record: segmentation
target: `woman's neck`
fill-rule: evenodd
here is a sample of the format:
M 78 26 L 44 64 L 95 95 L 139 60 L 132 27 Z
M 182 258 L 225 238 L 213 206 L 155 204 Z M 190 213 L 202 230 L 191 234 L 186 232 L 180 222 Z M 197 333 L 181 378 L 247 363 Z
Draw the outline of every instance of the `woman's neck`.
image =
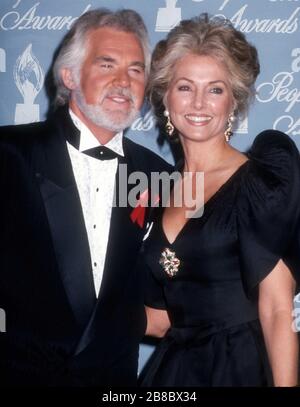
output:
M 208 172 L 213 170 L 221 166 L 224 162 L 228 160 L 235 150 L 224 140 L 220 136 L 210 140 L 197 142 L 190 140 L 183 140 L 182 145 L 184 153 L 185 158 L 184 167 L 184 171 L 189 172 Z

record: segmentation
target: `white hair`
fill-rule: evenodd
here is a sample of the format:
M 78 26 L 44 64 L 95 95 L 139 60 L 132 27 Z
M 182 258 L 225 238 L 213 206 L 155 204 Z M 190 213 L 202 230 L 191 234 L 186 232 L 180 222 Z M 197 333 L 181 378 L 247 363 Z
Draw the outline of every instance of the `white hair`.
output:
M 87 48 L 86 44 L 87 38 L 87 34 L 91 31 L 103 27 L 110 27 L 122 31 L 134 34 L 140 42 L 144 53 L 145 65 L 145 74 L 147 79 L 149 74 L 151 57 L 147 29 L 140 15 L 136 11 L 126 9 L 113 12 L 104 8 L 95 10 L 91 10 L 79 17 L 63 40 L 53 66 L 53 75 L 56 88 L 55 105 L 63 105 L 69 102 L 71 91 L 65 86 L 61 76 L 61 69 L 66 68 L 70 69 L 77 84 L 80 82 L 80 72 Z

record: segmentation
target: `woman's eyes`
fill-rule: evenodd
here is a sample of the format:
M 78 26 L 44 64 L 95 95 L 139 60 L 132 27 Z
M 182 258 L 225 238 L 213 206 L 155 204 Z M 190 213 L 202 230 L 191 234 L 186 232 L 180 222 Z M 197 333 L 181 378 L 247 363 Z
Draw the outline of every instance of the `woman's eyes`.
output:
M 218 94 L 222 94 L 224 90 L 222 89 L 224 88 L 218 87 L 214 87 L 209 89 L 209 93 Z M 190 91 L 192 90 L 190 86 L 186 85 L 180 85 L 179 87 L 178 85 L 178 90 L 181 91 Z
M 186 85 L 180 85 L 178 88 L 179 91 L 189 91 L 190 89 L 190 87 Z
M 218 94 L 222 94 L 223 93 L 223 89 L 219 87 L 215 87 L 210 89 L 210 93 Z

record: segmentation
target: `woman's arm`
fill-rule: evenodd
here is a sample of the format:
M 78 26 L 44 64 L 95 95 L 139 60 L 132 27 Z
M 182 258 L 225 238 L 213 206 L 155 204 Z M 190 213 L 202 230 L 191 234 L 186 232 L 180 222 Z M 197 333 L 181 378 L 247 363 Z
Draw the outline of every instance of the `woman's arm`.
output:
M 295 282 L 289 270 L 281 259 L 272 271 L 259 285 L 259 316 L 262 327 L 275 386 L 293 386 L 297 385 L 298 377 L 298 342 L 297 333 L 292 329 L 293 321 L 293 317 L 292 313 L 293 307 L 293 300 L 295 292 Z
M 147 335 L 155 337 L 163 337 L 171 325 L 170 322 L 167 311 L 163 310 L 155 309 L 147 306 L 145 307 L 147 318 L 147 326 L 145 335 Z

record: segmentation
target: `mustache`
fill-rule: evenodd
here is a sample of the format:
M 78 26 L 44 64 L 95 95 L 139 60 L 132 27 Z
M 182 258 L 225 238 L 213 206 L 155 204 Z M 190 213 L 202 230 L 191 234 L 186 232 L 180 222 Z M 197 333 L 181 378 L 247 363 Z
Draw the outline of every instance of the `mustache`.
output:
M 103 96 L 102 100 L 106 97 L 114 96 L 118 96 L 127 98 L 130 102 L 134 102 L 135 101 L 135 97 L 134 96 L 129 89 L 123 88 L 111 88 L 107 90 Z

